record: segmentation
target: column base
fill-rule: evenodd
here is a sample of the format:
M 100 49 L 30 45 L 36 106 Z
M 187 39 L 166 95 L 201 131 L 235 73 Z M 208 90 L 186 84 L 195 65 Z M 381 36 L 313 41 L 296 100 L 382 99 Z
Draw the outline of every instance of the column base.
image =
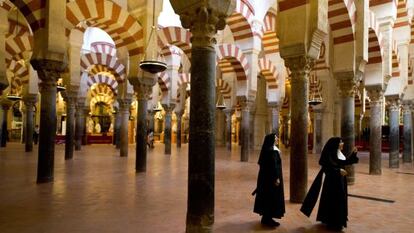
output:
M 46 177 L 38 178 L 37 181 L 38 185 L 40 183 L 50 183 L 54 181 L 54 177 L 53 176 L 51 177 Z

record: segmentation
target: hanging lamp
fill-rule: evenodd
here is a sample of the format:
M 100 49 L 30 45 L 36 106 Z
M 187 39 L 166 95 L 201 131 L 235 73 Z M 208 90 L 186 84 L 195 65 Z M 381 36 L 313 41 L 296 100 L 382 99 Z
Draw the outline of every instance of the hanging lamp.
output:
M 313 106 L 318 105 L 322 103 L 322 96 L 317 85 L 317 81 L 316 70 L 315 73 L 311 76 L 310 87 L 310 91 L 308 104 Z
M 145 45 L 147 46 L 144 53 L 144 58 L 140 63 L 139 65 L 141 69 L 145 71 L 153 74 L 158 73 L 164 71 L 167 67 L 166 63 L 157 60 L 157 56 L 156 52 L 152 51 L 151 56 L 147 58 L 147 51 L 149 46 L 149 42 L 150 42 L 157 39 L 156 35 L 155 20 L 155 0 L 153 0 L 153 16 L 151 29 L 147 44 Z M 156 45 L 156 43 L 151 43 L 151 45 Z M 154 36 L 152 35 L 155 34 Z

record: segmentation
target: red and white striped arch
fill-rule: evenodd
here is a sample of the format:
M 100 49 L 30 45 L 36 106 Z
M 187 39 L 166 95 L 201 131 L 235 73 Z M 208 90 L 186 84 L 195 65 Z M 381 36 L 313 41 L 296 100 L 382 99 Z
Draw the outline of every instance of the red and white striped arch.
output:
M 9 67 L 12 60 L 16 60 L 17 61 L 23 59 L 25 60 L 30 58 L 33 45 L 33 37 L 30 35 L 26 35 L 14 37 L 13 35 L 9 35 L 6 39 L 6 53 L 5 55 L 6 63 Z
M 12 89 L 16 89 L 21 88 L 21 87 L 29 82 L 29 71 L 27 66 L 26 65 L 19 62 L 17 62 L 13 60 L 10 64 L 8 68 L 14 75 L 13 79 L 12 77 L 11 87 Z
M 269 54 L 278 53 L 279 51 L 279 41 L 277 37 L 276 30 L 276 16 L 273 12 L 268 12 L 265 17 L 264 20 L 263 36 L 262 41 L 264 52 L 265 54 Z
M 79 23 L 87 21 L 89 26 L 101 28 L 109 34 L 114 41 L 117 47 L 120 48 L 125 46 L 128 50 L 130 56 L 135 56 L 143 53 L 143 31 L 140 25 L 128 12 L 112 1 L 106 0 L 77 0 L 75 1 L 71 1 L 66 4 L 66 34 L 69 35 L 71 30 L 75 28 Z
M 91 97 L 102 96 L 110 96 L 113 100 L 115 95 L 116 97 L 116 94 L 112 88 L 106 84 L 104 83 L 97 83 L 91 90 Z
M 247 75 L 249 74 L 250 66 L 247 59 L 240 48 L 233 44 L 220 44 L 216 48 L 217 57 L 220 69 L 222 73 L 235 72 L 238 81 L 243 81 L 247 80 Z
M 107 75 L 99 74 L 95 74 L 97 75 L 89 76 L 87 83 L 88 88 L 89 88 L 95 84 L 106 84 L 115 94 L 116 96 L 117 92 L 118 82 L 112 77 L 111 77 Z
M 111 56 L 116 57 L 116 49 L 114 45 L 110 43 L 106 42 L 95 42 L 91 43 L 91 51 L 94 53 L 99 53 L 108 54 Z
M 125 68 L 125 66 L 116 59 L 118 58 L 102 53 L 88 53 L 81 56 L 81 65 L 82 71 L 84 71 L 89 73 L 94 67 L 98 67 L 105 66 L 113 73 L 116 78 L 116 82 L 120 83 L 124 82 Z M 105 71 L 107 70 L 103 70 L 101 71 Z
M 277 89 L 278 87 L 277 81 L 278 79 L 278 73 L 276 67 L 277 66 L 274 66 L 270 60 L 264 57 L 259 60 L 259 72 L 265 77 L 266 83 L 269 89 Z
M 381 63 L 382 65 L 382 50 L 383 52 L 382 45 L 382 34 L 379 28 L 379 24 L 376 19 L 374 12 L 370 11 L 369 30 L 369 36 L 368 43 L 369 41 L 368 52 L 368 65 Z
M 315 98 L 320 99 L 323 97 L 321 96 L 322 90 L 322 85 L 319 79 L 315 73 L 314 73 L 310 75 L 309 82 L 309 91 L 310 95 L 312 93 L 314 97 Z
M 407 9 L 407 5 L 405 0 L 401 1 L 402 0 L 398 1 L 397 10 L 397 18 L 395 22 L 393 27 L 396 28 L 407 26 L 409 26 L 409 21 Z
M 162 92 L 164 96 L 166 92 L 167 93 L 170 88 L 170 78 L 166 72 L 163 72 L 159 74 L 158 78 L 158 82 L 161 92 Z
M 350 42 L 354 41 L 354 26 L 356 19 L 356 8 L 353 0 L 329 0 L 328 5 L 328 19 L 332 33 L 333 40 L 333 44 L 336 45 Z
M 179 76 L 178 82 L 178 86 L 180 86 L 184 83 L 185 83 L 189 84 L 191 81 L 191 73 L 180 73 Z
M 32 31 L 34 33 L 38 30 L 45 27 L 46 21 L 45 17 L 46 13 L 45 14 L 45 9 L 47 2 L 48 1 L 42 0 L 10 0 L 10 2 L 14 4 L 24 16 Z M 3 2 L 3 6 L 6 5 L 7 1 Z
M 191 37 L 191 32 L 183 28 L 177 27 L 167 27 L 160 29 L 158 32 L 158 46 L 162 49 L 161 54 L 168 53 L 170 52 L 169 47 L 168 45 L 172 45 L 176 46 L 182 50 L 187 56 L 190 60 L 191 56 L 191 43 L 190 39 Z
M 223 96 L 224 99 L 231 99 L 231 95 L 232 89 L 230 85 L 225 80 L 221 79 L 216 79 L 216 85 L 218 89 Z
M 99 96 L 92 97 L 90 102 L 90 106 L 93 106 L 100 102 L 106 103 L 107 105 L 112 106 L 113 102 L 114 102 L 114 98 L 106 95 L 97 95 Z
M 401 77 L 400 76 L 400 72 L 399 61 L 399 57 L 397 52 L 395 51 L 399 51 L 395 48 L 392 52 L 392 77 L 395 78 Z
M 232 31 L 233 35 L 235 41 L 252 38 L 254 34 L 253 33 L 251 25 L 254 15 L 254 9 L 248 0 L 237 0 L 236 3 L 236 8 L 232 15 L 229 16 L 226 21 L 229 26 L 231 31 Z M 260 35 L 257 36 L 261 37 Z

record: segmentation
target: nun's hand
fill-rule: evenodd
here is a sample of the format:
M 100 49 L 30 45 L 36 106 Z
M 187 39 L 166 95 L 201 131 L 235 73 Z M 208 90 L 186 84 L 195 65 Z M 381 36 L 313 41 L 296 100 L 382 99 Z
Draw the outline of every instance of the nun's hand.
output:
M 346 176 L 348 174 L 347 171 L 341 168 L 340 171 L 341 176 Z
M 280 185 L 280 179 L 278 177 L 275 182 L 275 185 L 278 186 Z

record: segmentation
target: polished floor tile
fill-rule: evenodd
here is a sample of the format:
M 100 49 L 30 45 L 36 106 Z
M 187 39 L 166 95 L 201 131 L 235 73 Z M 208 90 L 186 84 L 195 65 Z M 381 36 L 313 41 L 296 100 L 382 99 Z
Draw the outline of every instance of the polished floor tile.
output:
M 110 145 L 95 145 L 82 147 L 82 151 L 76 152 L 72 161 L 64 161 L 64 145 L 56 145 L 54 182 L 47 184 L 36 184 L 37 152 L 25 153 L 23 144 L 10 143 L 7 148 L 0 148 L 0 233 L 49 233 L 62 232 L 66 233 L 103 232 L 126 232 L 155 233 L 162 232 L 181 233 L 185 232 L 185 227 L 187 192 L 187 144 L 180 149 L 173 148 L 172 155 L 164 155 L 164 144 L 157 143 L 155 149 L 148 151 L 147 173 L 135 174 L 135 149 L 132 144 L 129 149 L 129 158 L 119 158 L 119 152 Z M 324 226 L 315 221 L 316 209 L 309 219 L 299 212 L 300 205 L 289 203 L 289 150 L 283 150 L 283 162 L 287 211 L 285 217 L 280 220 L 281 226 L 274 229 L 265 228 L 260 225 L 260 217 L 252 212 L 254 199 L 250 192 L 255 188 L 258 168 L 257 161 L 257 152 L 252 152 L 249 162 L 239 162 L 239 149 L 235 144 L 231 153 L 222 148 L 216 148 L 215 218 L 214 233 L 294 232 L 298 233 L 329 232 Z M 354 197 L 349 197 L 349 223 L 344 232 L 362 233 L 366 232 L 395 233 L 405 233 L 414 232 L 412 224 L 414 217 L 414 169 L 412 164 L 401 164 L 400 169 L 389 169 L 386 153 L 383 157 L 383 174 L 379 176 L 368 175 L 368 153 L 359 153 L 361 160 L 356 167 L 356 183 L 348 189 L 350 194 L 396 201 L 391 203 Z M 308 165 L 309 186 L 318 171 L 318 155 L 309 154 Z

